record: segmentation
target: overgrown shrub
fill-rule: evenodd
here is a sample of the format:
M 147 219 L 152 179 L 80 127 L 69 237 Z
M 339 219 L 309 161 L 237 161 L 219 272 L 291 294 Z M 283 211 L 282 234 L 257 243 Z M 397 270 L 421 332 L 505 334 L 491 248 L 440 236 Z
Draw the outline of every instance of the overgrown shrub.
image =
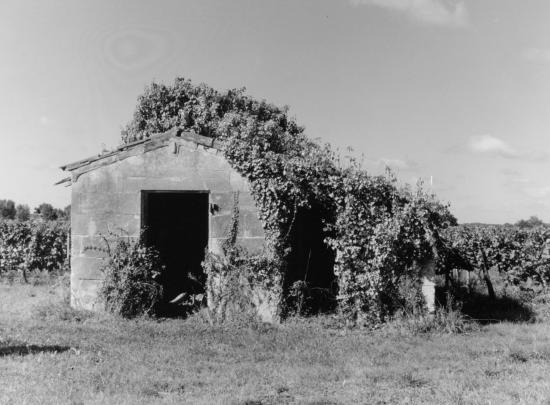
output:
M 112 313 L 129 318 L 141 315 L 155 315 L 163 299 L 163 289 L 159 280 L 163 270 L 159 254 L 155 249 L 146 245 L 141 238 L 137 239 L 117 235 L 113 242 L 104 237 L 104 241 L 106 246 L 103 250 L 107 255 L 105 264 L 102 268 L 104 279 L 99 292 L 99 296 L 104 301 L 106 310 Z
M 264 253 L 253 254 L 247 253 L 244 249 L 240 249 L 234 255 L 229 257 L 207 252 L 203 267 L 208 278 L 206 287 L 208 298 L 208 305 L 211 322 L 217 324 L 228 322 L 254 323 L 262 318 L 261 314 L 263 310 L 267 311 L 263 317 L 272 317 L 275 321 L 278 317 L 280 300 L 280 281 L 272 279 L 272 274 L 277 274 L 278 264 L 275 259 Z
M 335 273 L 338 279 L 340 307 L 350 317 L 364 323 L 380 322 L 393 314 L 400 304 L 399 283 L 405 277 L 419 281 L 421 264 L 437 258 L 441 230 L 456 222 L 446 206 L 442 205 L 432 196 L 422 191 L 420 187 L 415 191 L 398 188 L 394 177 L 371 177 L 354 163 L 343 171 L 341 177 L 334 179 L 339 186 L 334 187 L 336 207 L 336 221 L 327 227 L 332 230 L 332 235 L 326 239 L 336 252 Z
M 217 254 L 207 251 L 202 265 L 207 278 L 206 290 L 208 298 L 208 311 L 212 323 L 238 322 L 253 323 L 259 320 L 260 314 L 264 309 L 271 312 L 268 316 L 278 317 L 280 310 L 279 306 L 281 302 L 281 280 L 279 276 L 280 264 L 276 255 L 270 255 L 270 251 L 263 251 L 252 254 L 237 243 L 237 237 L 239 225 L 238 193 L 235 193 L 232 218 L 227 237 L 222 245 L 222 254 Z

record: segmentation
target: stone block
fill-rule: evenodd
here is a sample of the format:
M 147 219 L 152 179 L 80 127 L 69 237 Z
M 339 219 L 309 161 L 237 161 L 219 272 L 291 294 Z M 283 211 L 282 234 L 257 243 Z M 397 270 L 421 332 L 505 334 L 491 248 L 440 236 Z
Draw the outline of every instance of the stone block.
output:
M 95 257 L 91 257 L 82 256 L 78 257 L 71 257 L 71 276 L 80 279 L 103 279 L 103 273 L 100 269 L 106 262 L 101 258 Z
M 124 214 L 102 213 L 96 213 L 93 215 L 77 214 L 73 214 L 71 220 L 72 236 L 88 236 L 92 237 L 101 234 L 107 236 L 112 232 L 123 235 L 134 236 L 138 236 L 141 230 L 141 214 Z
M 179 185 L 179 190 L 185 190 L 198 191 L 209 190 L 209 188 L 202 176 L 195 172 L 190 172 L 185 174 L 185 176 L 181 178 Z
M 200 156 L 200 152 L 195 149 L 191 150 L 189 147 L 180 144 L 178 150 L 178 155 L 177 159 L 181 170 L 194 170 L 198 167 Z
M 104 239 L 98 236 L 93 237 L 76 235 L 72 237 L 71 245 L 71 257 L 74 258 L 83 256 L 91 258 L 103 258 L 107 255 L 105 251 L 108 248 Z M 108 238 L 107 241 L 109 242 L 110 246 L 114 246 L 115 238 Z
M 84 214 L 93 214 L 97 212 L 109 212 L 114 213 L 119 210 L 119 198 L 120 194 L 116 192 L 105 192 L 80 192 L 73 196 L 73 201 L 71 208 L 71 210 L 74 204 L 74 212 Z
M 253 237 L 255 238 L 248 237 L 244 237 L 242 238 L 238 238 L 237 241 L 238 245 L 242 246 L 244 248 L 250 253 L 258 253 L 262 251 L 265 246 L 265 238 L 261 237 Z
M 124 179 L 122 187 L 122 193 L 126 194 L 129 193 L 139 192 L 144 189 L 143 185 L 147 182 L 147 177 L 143 176 L 129 176 Z
M 121 161 L 114 166 L 117 167 L 117 171 L 123 174 L 123 177 L 134 176 L 134 177 L 145 176 L 146 170 L 146 165 L 144 164 L 144 160 L 143 156 L 138 155 L 136 156 L 132 156 L 126 159 Z
M 234 193 L 230 191 L 228 192 L 214 192 L 210 193 L 210 203 L 217 205 L 218 211 L 213 215 L 227 215 L 232 213 L 234 201 Z
M 133 214 L 118 214 L 114 215 L 101 215 L 97 220 L 95 224 L 96 228 L 96 234 L 102 234 L 107 236 L 111 233 L 121 236 L 127 236 L 134 237 L 139 236 L 141 229 L 141 215 L 139 214 L 131 215 Z
M 202 178 L 197 173 L 184 173 L 177 177 L 164 177 L 128 178 L 124 183 L 123 189 L 125 193 L 130 193 L 144 191 L 173 191 L 194 190 L 196 191 L 209 190 Z
M 242 211 L 243 220 L 241 226 L 243 229 L 243 237 L 264 237 L 265 233 L 261 221 L 259 220 L 257 210 L 253 209 L 255 210 L 250 210 Z
M 201 172 L 212 171 L 219 171 L 228 172 L 233 171 L 232 167 L 229 164 L 221 155 L 212 152 L 212 150 L 205 150 L 202 148 L 197 149 L 196 169 Z
M 82 236 L 88 235 L 92 236 L 96 234 L 96 229 L 95 222 L 92 216 L 87 214 L 80 214 L 73 212 L 71 214 L 71 233 L 73 236 L 78 235 L 84 235 Z
M 119 214 L 128 214 L 135 215 L 141 213 L 141 191 L 135 191 L 131 193 L 127 193 L 119 194 L 117 212 Z
M 239 206 L 243 209 L 252 208 L 256 210 L 256 204 L 252 195 L 250 191 L 241 191 L 243 192 L 239 192 Z
M 207 189 L 213 192 L 227 192 L 234 191 L 231 185 L 230 180 L 230 175 L 228 172 L 220 171 L 211 171 L 202 176 L 201 176 L 205 184 Z
M 230 173 L 230 184 L 232 189 L 236 191 L 247 192 L 249 191 L 249 185 L 248 181 L 243 178 L 240 174 L 233 170 L 231 170 Z
M 116 170 L 119 165 L 115 163 L 111 165 L 100 167 L 91 171 L 82 173 L 74 184 L 81 189 L 85 190 L 88 192 L 94 193 L 113 192 L 118 191 L 121 183 L 121 173 L 117 170 Z
M 220 215 L 211 216 L 210 223 L 210 236 L 214 238 L 224 238 L 228 236 L 232 223 L 232 214 L 226 214 Z M 239 226 L 237 236 L 244 236 L 243 229 L 244 217 L 240 213 L 239 218 Z

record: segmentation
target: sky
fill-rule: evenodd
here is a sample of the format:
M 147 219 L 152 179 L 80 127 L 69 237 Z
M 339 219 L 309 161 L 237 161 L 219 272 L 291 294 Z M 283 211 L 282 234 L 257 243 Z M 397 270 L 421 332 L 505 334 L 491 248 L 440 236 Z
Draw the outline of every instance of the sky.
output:
M 53 184 L 67 175 L 58 167 L 120 144 L 120 130 L 131 118 L 138 96 L 151 81 L 169 83 L 179 76 L 223 90 L 245 86 L 250 95 L 288 107 L 309 136 L 331 144 L 345 152 L 347 147 L 364 156 L 365 168 L 376 175 L 391 167 L 403 183 L 416 184 L 419 179 L 443 201 L 448 202 L 459 222 L 505 223 L 535 215 L 550 223 L 550 0 L 174 0 L 145 1 L 1 0 L 0 9 L 0 197 L 35 206 L 44 201 L 62 208 L 70 203 L 70 188 Z

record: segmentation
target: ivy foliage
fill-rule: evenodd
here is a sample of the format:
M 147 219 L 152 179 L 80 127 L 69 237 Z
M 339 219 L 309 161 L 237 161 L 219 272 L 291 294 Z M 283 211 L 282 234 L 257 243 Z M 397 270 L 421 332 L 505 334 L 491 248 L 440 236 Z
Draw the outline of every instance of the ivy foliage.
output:
M 286 262 L 291 248 L 289 242 L 297 211 L 315 206 L 324 224 L 326 242 L 336 253 L 335 271 L 339 287 L 338 299 L 343 310 L 356 320 L 362 314 L 379 321 L 392 309 L 388 303 L 402 274 L 414 272 L 418 275 L 419 264 L 436 256 L 439 242 L 439 230 L 455 222 L 447 207 L 422 191 L 414 192 L 399 188 L 393 176 L 370 176 L 356 160 L 345 161 L 327 145 L 321 145 L 306 137 L 303 129 L 289 114 L 288 110 L 246 95 L 244 89 L 231 90 L 220 92 L 204 84 L 195 85 L 189 80 L 179 78 L 171 85 L 152 83 L 140 97 L 132 120 L 122 131 L 122 142 L 132 142 L 175 127 L 222 140 L 224 146 L 222 152 L 234 169 L 249 181 L 266 235 L 270 256 L 278 266 L 270 266 L 269 274 L 264 275 L 274 283 L 285 283 Z
M 335 271 L 338 281 L 340 306 L 352 319 L 369 323 L 383 321 L 398 309 L 398 303 L 404 301 L 399 287 L 406 277 L 408 283 L 420 285 L 419 281 L 427 264 L 436 261 L 441 253 L 442 241 L 441 230 L 456 223 L 456 219 L 450 214 L 448 207 L 438 202 L 433 195 L 428 194 L 420 187 L 415 191 L 398 187 L 396 179 L 389 172 L 387 176 L 369 176 L 356 161 L 351 161 L 349 165 L 341 170 L 338 176 L 333 177 L 332 194 L 336 209 L 335 221 L 326 227 L 331 231 L 327 241 L 337 253 Z

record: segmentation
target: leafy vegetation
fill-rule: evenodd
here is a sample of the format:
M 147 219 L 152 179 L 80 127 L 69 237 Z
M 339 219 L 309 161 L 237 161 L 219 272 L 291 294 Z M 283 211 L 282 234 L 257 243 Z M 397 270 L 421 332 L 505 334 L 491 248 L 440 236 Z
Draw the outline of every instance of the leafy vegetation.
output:
M 464 225 L 450 228 L 445 231 L 445 237 L 449 244 L 471 265 L 470 269 L 478 272 L 487 285 L 488 293 L 491 298 L 495 299 L 495 292 L 490 278 L 489 271 L 494 268 L 505 280 L 507 285 L 519 287 L 526 290 L 535 291 L 545 290 L 550 282 L 550 229 L 546 227 L 522 228 L 515 226 L 486 226 Z M 467 266 L 454 265 L 448 265 L 446 271 L 450 271 L 454 268 L 463 268 Z
M 273 275 L 280 266 L 276 257 L 269 256 L 269 252 L 250 253 L 236 243 L 239 227 L 239 220 L 238 193 L 235 193 L 232 218 L 227 238 L 222 245 L 223 254 L 216 254 L 207 250 L 203 266 L 207 279 L 206 290 L 208 294 L 208 318 L 211 323 L 218 324 L 241 322 L 248 323 L 259 321 L 259 309 L 263 304 L 269 312 L 268 316 L 278 319 L 280 314 L 277 309 L 277 305 L 281 298 L 281 283 L 277 280 L 273 280 Z
M 399 189 L 393 177 L 368 175 L 356 161 L 342 161 L 338 155 L 327 146 L 322 146 L 306 137 L 303 130 L 289 114 L 287 108 L 280 108 L 246 95 L 242 89 L 219 92 L 203 84 L 194 86 L 189 80 L 177 78 L 172 86 L 152 83 L 139 98 L 133 119 L 122 132 L 122 142 L 130 142 L 176 127 L 197 132 L 223 141 L 223 153 L 235 169 L 249 181 L 267 237 L 266 254 L 279 266 L 272 266 L 263 275 L 266 283 L 277 284 L 282 291 L 288 288 L 285 284 L 288 259 L 292 249 L 290 242 L 297 212 L 314 208 L 324 224 L 324 238 L 336 255 L 336 275 L 339 288 L 338 298 L 341 309 L 353 319 L 364 318 L 361 313 L 372 321 L 380 321 L 394 309 L 391 303 L 396 284 L 404 273 L 418 274 L 419 264 L 434 257 L 440 229 L 456 222 L 446 207 L 421 191 L 413 192 Z
M 328 226 L 333 233 L 327 240 L 337 253 L 335 273 L 338 277 L 340 306 L 354 318 L 361 318 L 364 313 L 368 322 L 380 321 L 394 312 L 400 299 L 399 284 L 404 277 L 417 281 L 420 279 L 424 264 L 435 259 L 440 242 L 440 231 L 457 222 L 447 208 L 419 189 L 414 192 L 404 189 L 399 189 L 394 178 L 371 177 L 359 168 L 353 166 L 343 172 L 334 188 L 337 211 L 336 222 Z
M 24 277 L 27 271 L 41 270 L 51 272 L 59 269 L 65 266 L 67 254 L 67 237 L 69 229 L 68 224 L 64 222 L 54 222 L 32 221 L 21 222 L 13 221 L 0 221 L 0 273 L 12 271 L 21 271 Z
M 113 234 L 111 241 L 104 236 L 105 248 L 87 248 L 101 250 L 107 254 L 106 262 L 102 269 L 104 276 L 103 282 L 98 295 L 104 300 L 106 311 L 128 318 L 143 315 L 154 315 L 158 310 L 163 298 L 163 289 L 159 279 L 162 273 L 163 266 L 158 253 L 154 248 L 145 245 L 141 239 L 135 240 L 129 237 Z

